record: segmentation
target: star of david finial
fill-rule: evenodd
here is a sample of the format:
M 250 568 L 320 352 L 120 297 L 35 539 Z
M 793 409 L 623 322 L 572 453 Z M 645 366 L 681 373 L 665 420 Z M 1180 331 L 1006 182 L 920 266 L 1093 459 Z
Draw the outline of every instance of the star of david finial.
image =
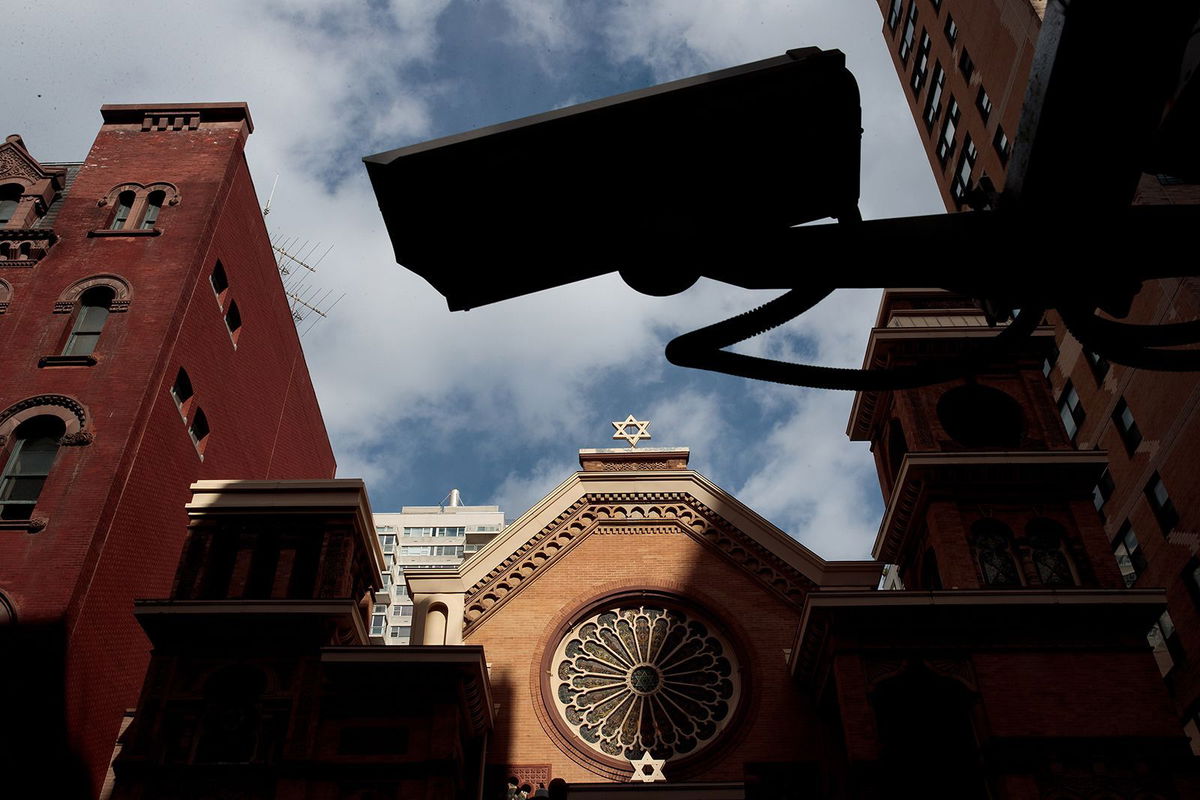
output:
M 650 422 L 636 420 L 631 413 L 624 421 L 615 421 L 611 423 L 617 431 L 612 438 L 627 440 L 631 447 L 636 447 L 638 442 L 642 439 L 652 439 L 652 435 L 646 430 Z M 629 428 L 637 428 L 631 433 Z
M 666 780 L 663 770 L 665 759 L 653 759 L 648 749 L 639 760 L 629 759 L 634 771 L 630 782 L 644 782 L 648 783 Z

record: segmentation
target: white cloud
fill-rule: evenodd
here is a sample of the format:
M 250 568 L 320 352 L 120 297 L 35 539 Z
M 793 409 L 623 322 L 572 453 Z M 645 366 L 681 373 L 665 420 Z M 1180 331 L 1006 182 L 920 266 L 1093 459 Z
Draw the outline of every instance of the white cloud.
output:
M 468 457 L 494 469 L 495 499 L 517 514 L 577 467 L 572 459 L 551 455 L 531 464 L 506 461 L 508 436 L 556 454 L 607 439 L 608 395 L 615 384 L 642 395 L 666 443 L 692 446 L 694 459 L 730 485 L 742 484 L 746 500 L 827 555 L 854 549 L 872 526 L 862 491 L 876 491 L 869 456 L 844 438 L 848 394 L 813 395 L 793 388 L 745 383 L 738 401 L 673 386 L 661 349 L 670 336 L 740 313 L 775 296 L 702 281 L 683 295 L 662 299 L 640 296 L 612 275 L 462 314 L 449 314 L 440 295 L 396 263 L 359 156 L 451 131 L 434 130 L 440 104 L 454 97 L 456 86 L 438 67 L 444 57 L 448 0 L 397 0 L 385 5 L 311 0 L 249 4 L 223 0 L 194 4 L 133 0 L 120 4 L 75 1 L 20 4 L 5 10 L 9 31 L 36 31 L 55 18 L 53 58 L 45 57 L 41 38 L 27 33 L 7 50 L 15 69 L 0 86 L 0 102 L 36 156 L 49 160 L 83 159 L 105 102 L 247 100 L 257 123 L 246 154 L 263 200 L 280 173 L 269 226 L 277 233 L 334 247 L 313 283 L 346 293 L 329 320 L 321 322 L 303 339 L 309 364 L 343 474 L 365 474 L 377 496 L 415 482 L 413 448 L 438 441 L 471 442 Z M 661 80 L 771 56 L 803 44 L 843 48 L 862 88 L 864 108 L 863 209 L 867 217 L 938 210 L 926 162 L 879 33 L 882 19 L 873 4 L 644 0 L 583 11 L 564 0 L 502 0 L 516 24 L 507 41 L 550 72 L 580 68 L 584 43 L 602 43 L 611 59 L 647 66 Z M 741 352 L 857 367 L 878 295 L 847 291 L 783 328 L 739 346 Z M 746 443 L 743 432 L 775 419 L 770 434 Z M 806 265 L 802 275 L 835 274 L 842 264 Z

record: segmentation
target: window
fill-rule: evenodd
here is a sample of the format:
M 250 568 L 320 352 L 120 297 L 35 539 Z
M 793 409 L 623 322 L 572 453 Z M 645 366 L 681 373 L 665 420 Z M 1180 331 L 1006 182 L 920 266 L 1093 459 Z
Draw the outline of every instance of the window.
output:
M 966 48 L 964 46 L 959 61 L 959 68 L 966 81 L 970 82 L 974 69 L 974 64 Z
M 1069 379 L 1063 389 L 1058 402 L 1058 409 L 1069 439 L 1074 443 L 1080 426 L 1083 422 L 1086 416 L 1077 393 Z
M 1108 468 L 1106 466 L 1093 490 L 1093 499 L 1094 505 L 1102 520 L 1106 519 L 1103 508 L 1115 489 L 1115 486 Z
M 396 530 L 395 526 L 389 525 L 376 525 L 375 529 L 377 533 L 392 532 Z
M 115 296 L 114 290 L 107 286 L 97 286 L 85 291 L 80 297 L 79 306 L 72 329 L 62 353 L 67 356 L 90 356 L 93 352 L 105 323 L 109 315 L 112 302 Z
M 55 460 L 60 440 L 65 431 L 65 424 L 57 417 L 46 415 L 27 420 L 18 426 L 13 434 L 14 442 L 0 477 L 0 520 L 27 520 L 31 517 L 34 507 Z
M 408 598 L 409 596 L 406 583 L 396 584 L 396 593 L 399 598 Z
M 7 184 L 0 188 L 0 226 L 7 225 L 15 216 L 19 206 L 20 199 L 23 193 L 23 187 L 18 184 Z
M 979 88 L 976 99 L 976 107 L 980 114 L 982 120 L 985 124 L 989 120 L 992 109 L 992 102 L 988 94 L 982 85 Z
M 113 230 L 119 230 L 125 228 L 127 222 L 136 197 L 135 192 L 131 190 L 127 190 L 121 192 L 118 196 L 117 203 L 113 218 L 109 227 Z
M 194 393 L 189 377 L 185 370 L 181 367 L 170 390 L 171 395 L 175 403 L 181 414 L 186 418 L 189 405 Z
M 1145 494 L 1164 536 L 1168 535 L 1179 522 L 1178 514 L 1159 474 L 1155 472 L 1145 488 Z
M 1057 345 L 1051 343 L 1052 352 L 1044 360 L 1042 370 L 1044 376 L 1048 379 L 1056 363 L 1060 353 Z
M 407 639 L 411 636 L 411 626 L 396 626 L 395 629 L 397 631 L 396 638 L 400 638 Z
M 1098 384 L 1102 382 L 1110 368 L 1110 362 L 1102 356 L 1091 351 L 1085 351 L 1090 366 Z
M 406 537 L 461 537 L 465 535 L 465 526 L 455 527 L 438 527 L 426 526 L 424 527 L 404 527 L 403 532 Z
M 396 545 L 396 534 L 381 534 L 379 537 L 381 545 L 385 554 L 394 552 Z
M 1147 640 L 1151 646 L 1160 671 L 1164 676 L 1174 667 L 1175 663 L 1182 660 L 1183 653 L 1181 649 L 1173 622 L 1168 612 L 1164 611 L 1147 635 Z
M 210 431 L 206 416 L 201 408 L 197 408 L 196 412 L 188 429 L 189 435 L 198 453 L 202 456 L 207 443 Z
M 994 147 L 1002 164 L 1006 164 L 1009 157 L 1010 143 L 1008 138 L 1004 132 L 1002 127 L 998 126 L 993 142 Z
M 401 549 L 401 554 L 407 556 L 427 556 L 431 555 L 432 546 L 425 545 L 423 546 L 403 546 Z
M 923 119 L 928 130 L 932 133 L 932 126 L 941 113 L 940 103 L 945 81 L 945 72 L 939 62 L 935 62 L 935 66 L 930 91 L 923 114 Z
M 370 636 L 383 636 L 387 628 L 386 614 L 381 612 L 372 613 L 371 619 L 370 632 Z M 376 609 L 382 609 L 386 610 L 386 606 L 376 606 Z
M 982 581 L 985 586 L 1011 587 L 1021 587 L 1021 579 L 1011 549 L 1011 531 L 1007 526 L 997 520 L 985 518 L 977 521 L 971 527 L 972 539 L 975 549 Z
M 227 312 L 225 316 L 225 324 L 232 340 L 236 346 L 239 331 L 241 327 L 242 323 L 239 310 L 235 301 L 231 301 Z
M 948 14 L 944 30 L 947 39 L 952 46 L 956 43 L 958 34 L 958 27 L 952 16 Z
M 165 192 L 161 190 L 152 191 L 148 196 L 146 206 L 139 229 L 146 230 L 150 230 L 155 227 L 155 223 L 162 205 L 165 199 Z
M 945 119 L 943 123 L 942 132 L 936 150 L 939 162 L 944 166 L 954 150 L 956 130 L 960 117 L 960 109 L 955 99 L 952 96 L 949 102 Z
M 217 261 L 210 276 L 210 282 L 218 301 L 220 308 L 224 307 L 225 294 L 229 287 L 228 279 L 223 266 L 220 261 Z
M 1032 558 L 1041 585 L 1052 587 L 1077 585 L 1064 545 L 1064 529 L 1056 522 L 1046 518 L 1035 518 L 1029 522 L 1026 528 L 1026 535 Z
M 915 24 L 918 17 L 918 11 L 916 0 L 911 0 L 909 8 L 909 12 L 906 19 L 905 27 L 899 49 L 899 57 L 902 62 L 906 61 L 913 47 L 915 34 Z
M 887 23 L 890 30 L 894 32 L 896 29 L 901 16 L 902 0 L 891 0 L 891 3 L 888 14 Z
M 1114 543 L 1114 554 L 1123 579 L 1127 587 L 1133 586 L 1139 576 L 1146 568 L 1146 560 L 1134 531 L 1127 520 L 1118 533 Z
M 927 31 L 923 30 L 916 58 L 914 62 L 913 72 L 910 84 L 915 97 L 919 95 L 927 75 L 929 54 L 931 46 L 931 39 Z
M 381 586 L 384 588 L 390 588 L 393 582 L 393 578 L 390 572 L 381 572 Z
M 964 201 L 971 185 L 971 175 L 978 154 L 969 134 L 964 137 L 964 146 L 959 158 L 958 164 L 953 177 L 951 189 L 952 195 L 960 204 Z
M 390 626 L 389 633 L 389 638 L 396 639 L 402 638 L 402 634 L 401 631 L 404 630 L 401 626 Z
M 1123 396 L 1117 404 L 1112 415 L 1113 421 L 1120 435 L 1128 453 L 1132 455 L 1142 440 L 1142 436 L 1129 407 Z

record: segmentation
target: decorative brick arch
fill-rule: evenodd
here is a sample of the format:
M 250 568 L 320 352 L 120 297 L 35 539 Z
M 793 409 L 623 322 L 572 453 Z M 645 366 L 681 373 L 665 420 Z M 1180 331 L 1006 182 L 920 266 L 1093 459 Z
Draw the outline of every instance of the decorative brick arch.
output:
M 163 191 L 165 196 L 165 205 L 172 206 L 178 205 L 181 200 L 181 195 L 176 185 L 169 182 L 156 182 L 148 184 L 143 184 L 135 182 L 126 182 L 116 186 L 98 200 L 97 205 L 103 207 L 114 204 L 118 196 L 124 191 L 133 191 L 136 197 L 140 199 L 155 191 Z
M 84 406 L 72 398 L 63 395 L 47 394 L 30 397 L 13 404 L 0 413 L 0 447 L 4 447 L 13 431 L 24 422 L 37 416 L 53 416 L 62 420 L 65 427 L 64 434 L 60 441 L 61 446 L 80 446 L 90 444 L 95 437 L 88 426 L 88 415 Z
M 108 311 L 115 313 L 127 311 L 132 298 L 132 289 L 130 283 L 124 278 L 115 274 L 98 274 L 80 280 L 72 284 L 61 294 L 54 307 L 54 313 L 69 313 L 73 311 L 81 295 L 89 289 L 100 286 L 105 286 L 113 290 L 114 297 Z
M 16 615 L 15 610 L 12 604 L 4 593 L 0 590 L 0 628 L 16 623 Z
M 6 312 L 11 300 L 13 291 L 11 285 L 6 281 L 0 278 L 0 315 Z

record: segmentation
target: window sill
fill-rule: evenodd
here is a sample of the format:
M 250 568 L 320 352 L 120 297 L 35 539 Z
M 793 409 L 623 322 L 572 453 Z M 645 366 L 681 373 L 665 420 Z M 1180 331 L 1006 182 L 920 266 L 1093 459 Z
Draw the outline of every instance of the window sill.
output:
M 126 237 L 130 236 L 135 237 L 158 236 L 162 234 L 161 228 L 152 228 L 150 229 L 105 229 L 93 230 L 88 233 L 88 237 Z
M 39 532 L 45 528 L 48 521 L 44 518 L 36 518 L 24 520 L 0 520 L 0 531 L 18 531 L 34 533 Z
M 97 365 L 97 360 L 94 356 L 88 355 L 48 355 L 40 358 L 38 364 L 39 368 L 50 367 L 64 367 L 81 366 L 89 367 Z

